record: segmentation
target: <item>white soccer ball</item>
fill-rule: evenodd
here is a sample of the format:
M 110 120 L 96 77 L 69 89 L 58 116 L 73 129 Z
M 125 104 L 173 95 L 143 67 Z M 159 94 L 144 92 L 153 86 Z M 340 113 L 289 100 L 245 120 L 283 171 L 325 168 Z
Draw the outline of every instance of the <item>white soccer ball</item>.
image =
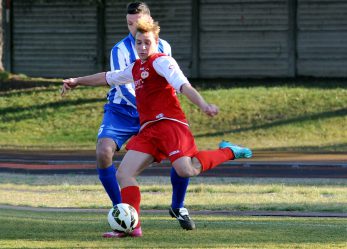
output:
M 111 208 L 108 214 L 108 221 L 112 229 L 112 230 L 117 231 L 128 233 L 132 232 L 134 230 L 138 223 L 138 214 L 134 207 L 128 204 L 124 203 L 120 203 Z

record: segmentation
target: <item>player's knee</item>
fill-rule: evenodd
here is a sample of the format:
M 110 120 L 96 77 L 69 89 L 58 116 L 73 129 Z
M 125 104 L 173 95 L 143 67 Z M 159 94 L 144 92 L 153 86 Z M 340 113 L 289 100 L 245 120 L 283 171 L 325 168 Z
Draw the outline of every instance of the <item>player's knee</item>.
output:
M 96 156 L 98 164 L 98 167 L 103 168 L 108 167 L 112 162 L 114 151 L 115 150 L 112 145 L 106 144 L 98 143 L 96 151 Z
M 97 158 L 111 158 L 112 156 L 112 152 L 111 148 L 107 147 L 101 147 L 103 148 L 99 148 L 96 150 L 96 154 Z
M 108 158 L 106 159 L 112 158 L 113 154 L 112 148 L 108 146 L 101 146 L 103 147 L 98 147 L 96 153 L 98 159 L 103 159 Z
M 116 173 L 116 178 L 118 183 L 121 188 L 125 185 L 126 181 L 126 178 L 118 169 Z
M 175 168 L 176 172 L 180 177 L 184 177 L 185 178 L 193 176 L 192 173 L 191 169 L 187 167 L 185 168 Z
M 116 174 L 116 178 L 118 182 L 118 183 L 122 180 L 124 179 L 124 175 L 121 170 L 117 170 Z
M 127 171 L 121 169 L 123 168 L 118 168 L 118 169 L 116 173 L 116 177 L 118 184 L 119 182 L 120 187 L 122 187 L 128 183 L 131 178 L 132 180 L 133 176 Z
M 173 162 L 173 166 L 180 177 L 190 177 L 195 176 L 197 175 L 191 161 L 191 158 L 187 157 L 181 157 Z

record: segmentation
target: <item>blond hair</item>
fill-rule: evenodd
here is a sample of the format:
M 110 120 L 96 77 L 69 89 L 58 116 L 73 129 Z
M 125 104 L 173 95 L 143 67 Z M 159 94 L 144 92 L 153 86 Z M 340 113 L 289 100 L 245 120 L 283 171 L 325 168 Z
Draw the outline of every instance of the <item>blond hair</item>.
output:
M 154 36 L 156 40 L 159 38 L 160 28 L 159 23 L 155 21 L 152 19 L 145 16 L 143 17 L 141 17 L 137 22 L 137 32 L 144 33 L 153 32 Z

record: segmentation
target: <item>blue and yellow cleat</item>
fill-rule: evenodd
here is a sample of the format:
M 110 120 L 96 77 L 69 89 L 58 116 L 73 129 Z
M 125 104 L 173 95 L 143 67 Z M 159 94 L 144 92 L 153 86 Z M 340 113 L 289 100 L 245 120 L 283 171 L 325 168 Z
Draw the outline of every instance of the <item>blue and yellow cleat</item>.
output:
M 252 151 L 248 148 L 239 146 L 224 140 L 219 143 L 219 148 L 230 148 L 233 153 L 235 157 L 235 159 L 244 158 L 251 158 L 252 156 Z

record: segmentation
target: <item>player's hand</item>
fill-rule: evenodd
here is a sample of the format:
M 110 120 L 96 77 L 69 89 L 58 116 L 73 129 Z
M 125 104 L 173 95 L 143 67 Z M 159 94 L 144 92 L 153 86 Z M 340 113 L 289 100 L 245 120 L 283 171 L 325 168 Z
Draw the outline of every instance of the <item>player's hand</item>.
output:
M 204 113 L 211 117 L 212 117 L 218 114 L 219 113 L 219 109 L 216 105 L 212 104 L 207 104 L 205 105 L 201 108 Z
M 69 90 L 73 89 L 73 88 L 77 87 L 78 83 L 77 84 L 77 79 L 75 78 L 70 78 L 68 79 L 64 79 L 63 81 L 63 85 L 61 89 L 61 96 L 62 96 Z

